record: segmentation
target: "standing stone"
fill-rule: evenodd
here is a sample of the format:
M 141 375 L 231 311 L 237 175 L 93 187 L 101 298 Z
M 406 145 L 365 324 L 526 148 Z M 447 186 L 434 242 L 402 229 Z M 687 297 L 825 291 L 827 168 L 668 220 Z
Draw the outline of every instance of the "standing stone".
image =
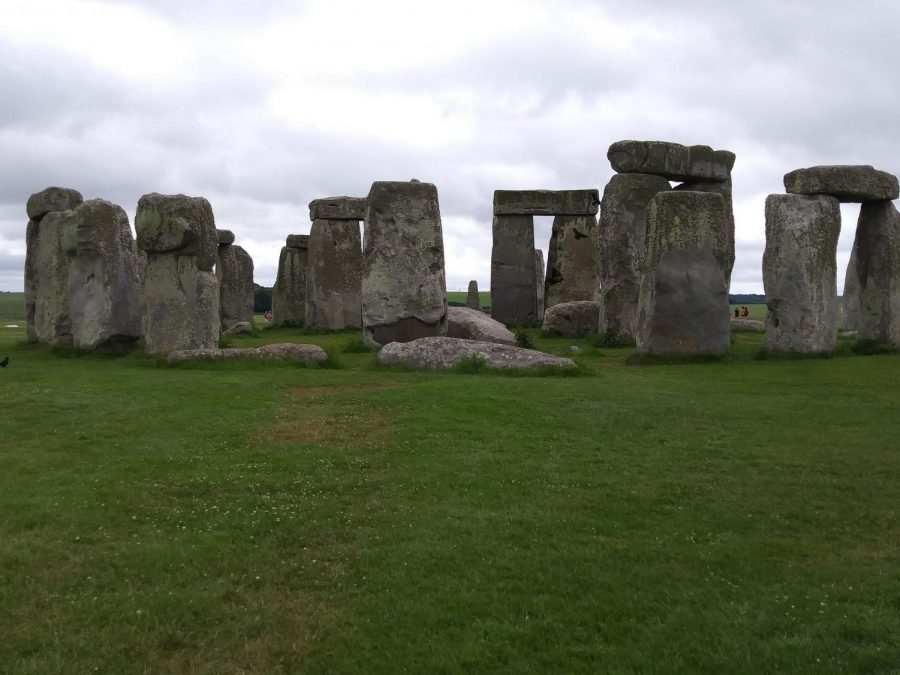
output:
M 68 277 L 68 301 L 74 347 L 85 349 L 95 349 L 101 347 L 132 343 L 138 340 L 142 333 L 140 270 L 141 263 L 127 215 L 120 206 L 101 199 L 94 199 L 82 203 L 74 209 L 75 220 L 76 250 L 71 262 Z
M 596 301 L 599 289 L 599 272 L 596 257 L 597 253 L 596 238 L 597 221 L 595 216 L 584 215 L 578 216 L 559 215 L 554 218 L 549 246 L 544 298 L 545 309 L 559 303 L 582 301 Z
M 362 327 L 361 313 L 362 309 L 361 296 L 362 256 L 359 221 L 354 219 L 318 219 L 313 220 L 309 237 L 305 326 L 310 329 L 323 329 L 336 330 Z
M 470 280 L 468 285 L 466 305 L 469 308 L 481 311 L 481 304 L 477 280 Z
M 598 254 L 605 322 L 598 330 L 634 341 L 636 335 L 637 309 L 641 283 L 641 273 L 644 257 L 650 202 L 657 193 L 670 190 L 670 183 L 660 176 L 635 173 L 614 175 L 605 188 L 601 204 L 598 231 Z
M 447 309 L 443 239 L 437 189 L 433 184 L 417 182 L 374 182 L 367 197 L 365 219 L 366 232 L 362 282 L 363 339 L 370 345 L 383 345 L 393 341 L 405 342 L 424 337 L 445 335 L 447 330 Z
M 545 281 L 545 271 L 543 251 L 540 249 L 535 249 L 535 264 L 534 262 L 535 274 L 536 302 L 536 318 L 538 322 L 542 322 L 544 317 L 545 307 L 545 291 L 544 287 Z
M 730 175 L 725 181 L 711 181 L 693 180 L 678 185 L 674 190 L 706 192 L 721 194 L 724 200 L 726 221 L 725 243 L 726 247 L 726 280 L 730 289 L 731 276 L 735 260 L 735 222 L 732 189 L 732 181 Z
M 252 324 L 254 304 L 254 283 L 253 278 L 254 266 L 251 256 L 240 246 L 234 245 L 235 237 L 229 230 L 218 230 L 218 256 L 216 266 L 216 275 L 219 286 L 219 304 L 221 328 L 223 334 L 232 330 L 239 324 Z
M 837 199 L 830 196 L 810 196 L 790 194 L 777 194 L 768 196 L 765 207 L 766 227 L 766 245 L 763 261 L 763 279 L 767 304 L 765 347 L 771 350 L 799 352 L 827 352 L 835 349 L 837 331 L 836 254 L 840 225 L 840 207 Z
M 537 302 L 533 215 L 494 215 L 492 228 L 493 240 L 491 266 L 491 314 L 494 319 L 508 325 L 529 325 L 537 322 Z
M 57 346 L 71 345 L 73 340 L 68 288 L 70 264 L 77 250 L 77 217 L 74 210 L 46 212 L 37 227 L 34 263 L 36 281 L 34 288 L 33 334 L 36 342 Z
M 870 341 L 893 348 L 900 348 L 900 216 L 892 201 L 865 202 L 861 207 L 854 250 L 856 257 L 856 274 L 858 282 L 860 307 L 860 322 L 858 339 Z
M 305 320 L 309 235 L 288 235 L 285 246 L 281 249 L 276 280 L 273 288 L 272 305 L 272 326 L 301 326 Z
M 637 331 L 638 352 L 658 354 L 722 354 L 728 351 L 730 340 L 729 306 L 726 279 L 725 210 L 722 196 L 714 193 L 665 191 L 658 194 L 651 200 L 644 266 L 638 306 Z
M 858 331 L 861 321 L 859 278 L 857 273 L 856 256 L 857 242 L 855 238 L 845 274 L 845 280 L 841 304 L 841 316 L 840 327 L 842 331 Z
M 218 241 L 212 209 L 207 199 L 184 196 L 153 193 L 142 196 L 138 203 L 135 223 L 138 236 L 138 246 L 148 254 L 142 294 L 144 335 L 147 354 L 160 355 L 183 349 L 210 349 L 218 347 L 220 331 L 219 296 L 218 280 L 212 270 L 217 258 Z

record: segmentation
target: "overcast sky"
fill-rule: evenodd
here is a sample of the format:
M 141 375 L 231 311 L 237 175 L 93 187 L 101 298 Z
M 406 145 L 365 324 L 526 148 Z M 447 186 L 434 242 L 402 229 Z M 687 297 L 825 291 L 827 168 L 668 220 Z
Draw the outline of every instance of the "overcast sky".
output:
M 470 278 L 489 289 L 492 193 L 497 188 L 602 188 L 612 174 L 605 151 L 619 139 L 665 140 L 731 150 L 738 154 L 733 176 L 737 230 L 737 258 L 732 291 L 760 293 L 765 195 L 783 191 L 782 177 L 788 170 L 809 165 L 867 163 L 896 174 L 900 171 L 900 1 L 757 0 L 753 3 L 691 0 L 417 1 L 157 0 L 3 0 L 0 49 L 0 290 L 22 291 L 26 198 L 47 185 L 61 185 L 123 205 L 132 220 L 138 197 L 151 191 L 205 196 L 211 201 L 218 227 L 232 230 L 255 261 L 257 282 L 270 286 L 286 234 L 309 232 L 308 201 L 322 196 L 367 194 L 371 181 L 419 179 L 437 184 L 443 221 L 448 289 L 463 289 Z M 840 285 L 859 208 L 846 205 L 839 253 Z M 536 219 L 536 244 L 546 251 L 551 219 Z

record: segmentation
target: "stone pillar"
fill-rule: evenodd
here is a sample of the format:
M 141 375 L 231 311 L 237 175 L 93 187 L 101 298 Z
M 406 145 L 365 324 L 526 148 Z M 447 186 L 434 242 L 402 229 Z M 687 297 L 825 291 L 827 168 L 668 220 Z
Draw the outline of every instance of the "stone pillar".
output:
M 135 223 L 138 235 L 138 247 L 147 252 L 148 258 L 142 291 L 143 323 L 146 351 L 149 355 L 163 355 L 175 350 L 217 348 L 220 333 L 219 288 L 213 269 L 218 254 L 218 241 L 212 209 L 207 199 L 176 195 L 164 195 L 153 193 L 142 196 L 138 203 Z
M 855 238 L 846 270 L 841 306 L 841 313 L 840 328 L 844 331 L 858 331 L 861 321 L 861 316 L 859 292 L 860 292 L 856 261 L 856 253 L 857 243 Z
M 670 184 L 666 179 L 656 175 L 633 173 L 614 175 L 605 188 L 601 203 L 598 231 L 598 253 L 602 299 L 605 310 L 605 323 L 599 327 L 600 332 L 608 332 L 622 338 L 634 340 L 636 336 L 637 307 L 640 289 L 650 202 L 656 194 L 670 189 Z
M 493 238 L 491 269 L 491 317 L 507 325 L 528 325 L 537 322 L 537 303 L 533 215 L 494 215 L 492 228 Z
M 732 179 L 729 171 L 728 179 L 721 181 L 690 180 L 678 185 L 675 189 L 681 191 L 689 191 L 710 192 L 722 195 L 725 207 L 726 227 L 725 241 L 726 249 L 725 253 L 726 259 L 726 280 L 730 289 L 731 276 L 735 260 L 735 224 L 732 189 Z
M 595 216 L 583 215 L 557 215 L 553 222 L 549 247 L 544 297 L 545 309 L 559 303 L 580 301 L 596 301 L 600 289 L 596 240 L 597 221 Z
M 374 182 L 366 200 L 365 225 L 365 244 L 362 283 L 363 340 L 372 345 L 383 345 L 393 341 L 406 342 L 422 337 L 446 335 L 447 329 L 447 308 L 443 240 L 437 189 L 432 183 L 408 182 Z
M 466 306 L 472 309 L 481 310 L 481 304 L 477 280 L 470 280 L 467 291 Z
M 900 348 L 900 215 L 891 200 L 864 202 L 861 207 L 854 247 L 860 311 L 859 340 L 870 341 L 893 348 Z
M 251 256 L 240 246 L 234 245 L 235 235 L 229 230 L 217 230 L 219 246 L 216 267 L 216 275 L 219 285 L 219 298 L 221 329 L 223 334 L 240 330 L 244 331 L 252 329 L 254 302 L 254 266 Z
M 273 290 L 272 303 L 272 326 L 302 326 L 305 320 L 309 235 L 287 235 L 286 246 L 281 249 L 277 274 Z
M 361 279 L 362 273 L 362 253 L 359 221 L 354 219 L 335 220 L 318 218 L 313 221 L 310 233 L 307 279 L 306 328 L 336 330 L 362 327 Z
M 728 293 L 725 275 L 726 257 L 726 229 L 724 201 L 721 195 L 711 193 L 666 191 L 658 193 L 651 202 L 643 274 L 638 306 L 637 329 L 637 347 L 639 352 L 658 354 L 723 354 L 728 351 L 730 340 Z
M 770 350 L 800 352 L 828 352 L 835 348 L 837 331 L 836 254 L 840 223 L 840 209 L 838 200 L 830 196 L 809 196 L 793 194 L 774 194 L 767 198 L 765 207 L 766 229 L 766 246 L 763 261 L 763 279 L 767 304 L 765 332 L 765 347 Z
M 534 265 L 535 269 L 536 305 L 536 316 L 538 322 L 542 322 L 544 317 L 545 307 L 545 269 L 543 251 L 540 249 L 535 249 L 535 261 Z

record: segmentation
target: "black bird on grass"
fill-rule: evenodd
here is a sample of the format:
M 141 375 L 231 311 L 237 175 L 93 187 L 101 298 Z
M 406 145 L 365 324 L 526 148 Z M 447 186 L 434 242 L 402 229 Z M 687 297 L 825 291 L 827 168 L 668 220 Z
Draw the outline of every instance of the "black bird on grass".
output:
M 7 356 L 1 361 L 0 362 L 0 368 L 5 368 L 9 363 L 9 357 Z

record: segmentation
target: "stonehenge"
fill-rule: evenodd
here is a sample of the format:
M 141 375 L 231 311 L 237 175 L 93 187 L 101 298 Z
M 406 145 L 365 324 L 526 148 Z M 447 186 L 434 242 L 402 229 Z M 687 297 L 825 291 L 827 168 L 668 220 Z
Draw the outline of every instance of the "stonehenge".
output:
M 856 264 L 855 275 L 860 313 L 858 335 L 860 340 L 869 341 L 892 348 L 900 348 L 900 216 L 893 202 L 889 200 L 863 202 L 860 212 L 853 252 Z
M 235 237 L 230 230 L 217 230 L 218 248 L 216 267 L 216 275 L 219 285 L 219 305 L 222 334 L 228 334 L 242 330 L 247 330 L 252 326 L 254 302 L 253 260 L 242 247 L 234 245 Z
M 468 307 L 448 307 L 448 321 L 447 336 L 451 337 L 513 345 L 517 344 L 514 334 L 503 324 L 495 320 L 480 310 L 476 310 Z
M 544 309 L 548 309 L 559 303 L 595 300 L 599 292 L 599 276 L 596 240 L 597 218 L 592 215 L 556 215 L 553 222 L 548 254 L 546 278 L 543 296 Z
M 274 284 L 272 298 L 272 325 L 277 326 L 301 326 L 306 319 L 306 297 L 309 235 L 299 235 L 294 234 L 286 236 L 286 244 L 280 251 L 276 280 Z
M 545 289 L 545 269 L 543 251 L 540 249 L 535 249 L 535 259 L 534 266 L 536 294 L 536 320 L 539 322 L 543 321 L 545 306 L 545 299 L 544 295 Z
M 392 342 L 406 342 L 420 338 L 442 336 L 447 333 L 447 309 L 443 237 L 437 189 L 433 184 L 416 181 L 404 182 L 378 182 L 373 183 L 366 200 L 365 219 L 365 243 L 362 279 L 362 320 L 364 341 L 371 346 L 380 346 Z
M 698 180 L 702 181 L 721 182 L 729 179 L 735 160 L 735 154 L 721 149 L 717 151 L 704 145 L 688 146 L 668 142 L 623 140 L 613 143 L 608 150 L 607 156 L 614 170 L 618 173 L 633 173 L 657 175 L 679 182 Z
M 481 310 L 481 304 L 477 281 L 475 280 L 470 280 L 467 289 L 466 306 L 471 309 Z
M 834 165 L 830 166 L 818 166 L 794 170 L 784 176 L 784 186 L 787 193 L 810 195 L 825 194 L 836 198 L 842 202 L 861 202 L 891 200 L 900 198 L 900 188 L 897 177 L 886 172 L 877 170 L 869 165 Z
M 574 301 L 555 304 L 546 310 L 542 325 L 542 332 L 547 335 L 556 335 L 568 337 L 580 337 L 591 334 L 596 334 L 601 321 L 601 315 L 603 311 L 602 303 L 595 301 Z
M 362 255 L 360 231 L 360 221 L 365 217 L 365 199 L 346 197 L 313 200 L 310 204 L 310 216 L 312 220 L 307 252 L 305 327 L 309 329 L 325 329 L 334 330 L 362 327 L 361 277 L 362 273 Z

